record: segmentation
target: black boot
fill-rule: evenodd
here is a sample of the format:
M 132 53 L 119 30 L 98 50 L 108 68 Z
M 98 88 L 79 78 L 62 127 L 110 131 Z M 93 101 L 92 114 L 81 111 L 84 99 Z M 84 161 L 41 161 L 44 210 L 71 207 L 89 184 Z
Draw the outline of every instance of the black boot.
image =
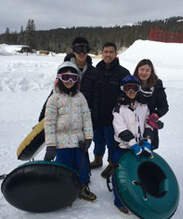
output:
M 102 177 L 106 179 L 111 176 L 114 170 L 114 165 L 111 163 L 108 164 L 108 165 L 101 174 Z
M 80 192 L 79 197 L 79 198 L 89 201 L 93 201 L 98 197 L 93 193 L 91 192 L 88 186 L 89 185 L 83 185 Z
M 96 168 L 102 167 L 103 163 L 103 157 L 101 156 L 102 157 L 98 156 L 95 156 L 94 161 L 93 160 L 90 164 L 91 169 L 95 169 Z
M 125 207 L 123 206 L 121 207 L 117 207 L 121 212 L 125 214 L 129 214 L 129 210 Z

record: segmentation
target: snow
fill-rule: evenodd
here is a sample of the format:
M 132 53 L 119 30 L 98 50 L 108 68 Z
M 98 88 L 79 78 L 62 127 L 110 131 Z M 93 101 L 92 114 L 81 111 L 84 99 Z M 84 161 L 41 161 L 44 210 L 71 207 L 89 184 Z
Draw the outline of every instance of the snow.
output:
M 0 106 L 0 137 L 0 175 L 4 173 L 8 173 L 25 162 L 16 159 L 16 151 L 19 145 L 37 122 L 42 106 L 51 90 L 56 73 L 57 66 L 63 61 L 65 54 L 51 55 L 53 56 L 16 54 L 17 46 L 9 46 L 4 44 L 0 46 Z M 165 125 L 160 132 L 160 147 L 156 152 L 160 154 L 169 164 L 173 170 L 179 183 L 180 189 L 180 202 L 177 210 L 172 218 L 177 219 L 183 218 L 183 197 L 182 193 L 183 187 L 183 172 L 181 169 L 183 157 L 182 150 L 182 130 L 183 118 L 182 114 L 183 110 L 183 75 L 182 71 L 183 67 L 183 44 L 164 43 L 138 40 L 129 48 L 123 53 L 119 54 L 120 64 L 127 68 L 133 73 L 136 64 L 143 58 L 151 59 L 154 63 L 157 74 L 163 81 L 167 93 L 170 110 L 162 119 Z M 97 195 L 98 199 L 92 203 L 82 200 L 77 199 L 70 208 L 63 209 L 53 212 L 40 214 L 25 212 L 15 208 L 6 201 L 1 192 L 0 195 L 0 219 L 41 219 L 45 218 L 56 219 L 94 219 L 98 218 L 105 219 L 117 219 L 124 218 L 133 219 L 138 218 L 132 214 L 127 216 L 119 212 L 113 204 L 113 194 L 108 191 L 105 180 L 101 178 L 100 174 L 107 164 L 105 153 L 104 167 L 92 171 L 90 189 Z M 45 148 L 37 155 L 36 160 L 44 159 Z M 93 144 L 89 151 L 90 159 L 93 160 Z M 101 60 L 99 59 L 93 59 L 94 66 Z

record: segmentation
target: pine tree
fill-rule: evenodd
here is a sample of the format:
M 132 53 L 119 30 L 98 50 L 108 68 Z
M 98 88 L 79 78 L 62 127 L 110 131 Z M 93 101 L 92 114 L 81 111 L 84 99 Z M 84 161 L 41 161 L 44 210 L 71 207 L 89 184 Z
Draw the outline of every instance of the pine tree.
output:
M 5 35 L 5 42 L 6 44 L 10 44 L 10 29 L 8 28 L 6 28 Z
M 23 26 L 21 26 L 21 27 L 18 40 L 19 44 L 24 45 L 25 44 L 24 39 L 25 32 L 23 28 Z
M 32 49 L 36 49 L 36 37 L 35 39 L 36 33 L 36 29 L 34 20 L 29 19 L 26 27 L 25 36 L 24 41 L 25 39 L 25 44 L 29 46 L 31 50 Z

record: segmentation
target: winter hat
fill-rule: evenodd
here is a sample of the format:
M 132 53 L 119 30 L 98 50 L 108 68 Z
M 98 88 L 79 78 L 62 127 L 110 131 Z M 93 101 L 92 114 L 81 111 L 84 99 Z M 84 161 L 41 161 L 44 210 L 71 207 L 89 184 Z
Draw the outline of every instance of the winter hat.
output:
M 73 63 L 69 61 L 66 61 L 64 62 L 58 66 L 57 73 L 58 74 L 64 73 L 68 71 L 69 70 L 73 73 L 74 73 L 78 74 L 78 70 L 77 66 Z
M 140 85 L 140 82 L 137 77 L 131 75 L 127 75 L 121 82 L 121 86 L 123 86 L 127 84 L 133 84 Z
M 76 65 L 73 63 L 69 61 L 66 61 L 62 63 L 58 66 L 57 72 L 57 76 L 54 82 L 55 87 L 56 86 L 58 82 L 59 79 L 58 78 L 59 74 L 65 73 L 69 70 L 73 73 L 78 74 L 79 72 L 79 71 Z
M 137 77 L 131 75 L 127 75 L 126 78 L 125 76 L 121 82 L 121 87 L 120 87 L 122 92 L 118 99 L 118 103 L 121 105 L 130 105 L 136 101 L 139 97 L 139 92 L 137 91 L 140 91 L 140 82 Z M 138 93 L 136 95 L 133 99 L 129 98 L 126 94 L 126 92 L 130 92 L 128 91 L 132 90 Z M 128 88 L 125 86 L 129 86 L 129 88 Z

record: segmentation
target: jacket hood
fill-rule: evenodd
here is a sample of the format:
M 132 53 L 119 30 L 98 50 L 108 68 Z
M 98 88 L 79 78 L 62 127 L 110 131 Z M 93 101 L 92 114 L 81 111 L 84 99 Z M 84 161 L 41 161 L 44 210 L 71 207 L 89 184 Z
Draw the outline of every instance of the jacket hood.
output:
M 71 52 L 69 53 L 65 56 L 64 61 L 69 61 L 72 59 L 70 58 L 75 58 L 75 55 Z M 93 65 L 92 64 L 92 59 L 88 54 L 86 60 L 86 61 L 89 66 Z

